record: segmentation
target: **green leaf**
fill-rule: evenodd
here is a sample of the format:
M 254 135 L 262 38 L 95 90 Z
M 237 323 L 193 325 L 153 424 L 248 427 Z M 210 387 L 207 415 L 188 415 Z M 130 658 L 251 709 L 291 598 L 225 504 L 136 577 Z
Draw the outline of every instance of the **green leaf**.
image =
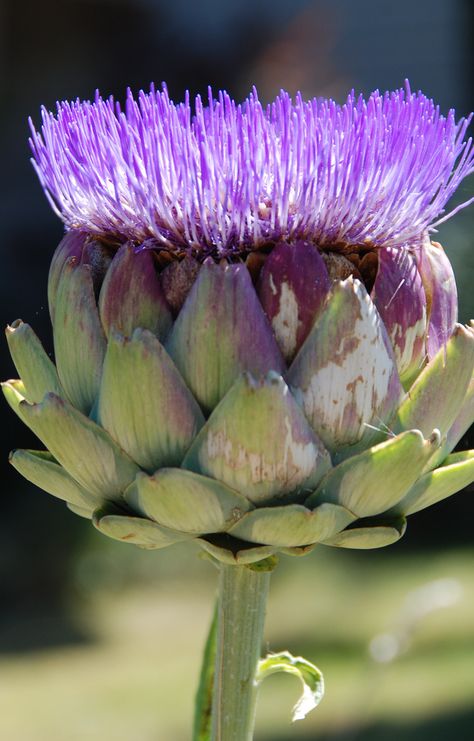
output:
M 205 646 L 198 688 L 195 700 L 195 708 L 193 728 L 193 741 L 209 741 L 211 732 L 211 719 L 215 668 L 216 646 L 217 629 L 218 607 L 216 603 L 211 624 Z
M 324 682 L 323 675 L 317 667 L 302 657 L 293 657 L 289 652 L 285 651 L 275 654 L 270 654 L 259 662 L 255 681 L 259 684 L 267 677 L 277 673 L 287 673 L 297 677 L 301 681 L 303 688 L 302 694 L 293 709 L 292 716 L 292 722 L 302 719 L 319 704 L 324 695 Z

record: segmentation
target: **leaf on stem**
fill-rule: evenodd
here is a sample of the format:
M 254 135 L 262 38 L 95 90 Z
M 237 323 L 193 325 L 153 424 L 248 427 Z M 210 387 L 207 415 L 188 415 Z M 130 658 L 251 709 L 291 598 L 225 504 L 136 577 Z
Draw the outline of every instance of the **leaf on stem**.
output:
M 303 686 L 303 692 L 293 709 L 292 716 L 292 721 L 302 720 L 312 710 L 319 704 L 324 694 L 324 681 L 323 676 L 319 669 L 302 657 L 294 657 L 289 652 L 286 651 L 274 654 L 270 654 L 259 662 L 256 678 L 257 685 L 270 675 L 281 672 L 292 674 L 300 679 Z

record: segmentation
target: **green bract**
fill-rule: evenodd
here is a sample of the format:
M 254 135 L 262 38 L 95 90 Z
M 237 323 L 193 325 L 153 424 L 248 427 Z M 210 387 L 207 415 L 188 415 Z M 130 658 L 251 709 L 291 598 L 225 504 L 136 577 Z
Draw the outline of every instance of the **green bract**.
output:
M 394 253 L 380 253 L 375 294 L 354 274 L 342 281 L 327 268 L 333 262 L 309 243 L 281 244 L 232 263 L 208 258 L 201 263 L 187 256 L 102 243 L 71 230 L 57 249 L 50 271 L 49 294 L 57 366 L 53 365 L 30 326 L 19 321 L 7 328 L 7 338 L 20 378 L 2 384 L 7 402 L 48 448 L 44 451 L 13 451 L 10 462 L 26 479 L 66 502 L 72 511 L 89 518 L 105 535 L 147 548 L 160 548 L 191 539 L 218 559 L 228 563 L 251 563 L 278 552 L 304 554 L 316 543 L 349 548 L 377 548 L 397 541 L 406 529 L 405 517 L 454 493 L 474 480 L 474 451 L 450 454 L 474 418 L 474 331 L 451 321 L 447 339 L 427 358 L 429 316 L 436 312 L 436 284 L 431 290 L 428 308 L 422 294 L 415 317 L 379 311 L 375 302 L 400 268 Z M 445 266 L 445 254 L 429 247 Z M 401 327 L 407 332 L 398 346 Z

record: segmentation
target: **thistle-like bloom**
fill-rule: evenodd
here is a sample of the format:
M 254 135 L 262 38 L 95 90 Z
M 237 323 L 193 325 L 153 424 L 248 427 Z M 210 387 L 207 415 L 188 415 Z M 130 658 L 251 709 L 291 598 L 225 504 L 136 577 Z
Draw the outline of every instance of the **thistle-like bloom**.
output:
M 173 105 L 166 91 L 139 94 L 137 102 L 129 91 L 124 112 L 112 99 L 58 104 L 56 116 L 43 109 L 42 136 L 33 129 L 32 145 L 36 170 L 55 210 L 69 228 L 82 229 L 96 236 L 141 243 L 151 237 L 160 246 L 228 255 L 244 249 L 252 250 L 273 241 L 306 239 L 321 246 L 368 244 L 377 248 L 418 243 L 462 180 L 473 169 L 474 149 L 463 141 L 470 119 L 456 122 L 452 110 L 445 119 L 433 102 L 421 94 L 412 94 L 407 84 L 406 91 L 371 95 L 368 101 L 351 93 L 342 107 L 329 100 L 294 100 L 283 91 L 267 109 L 260 104 L 255 90 L 241 106 L 222 91 L 215 101 L 210 90 L 207 108 L 197 96 L 193 115 L 188 96 L 183 104 Z
M 458 324 L 456 288 L 451 266 L 441 246 L 429 239 L 451 194 L 474 166 L 474 148 L 464 137 L 469 121 L 441 116 L 432 101 L 407 89 L 365 100 L 350 95 L 345 104 L 281 95 L 266 109 L 254 93 L 239 107 L 223 92 L 205 108 L 197 97 L 194 115 L 188 102 L 175 106 L 164 91 L 128 97 L 124 112 L 111 99 L 59 104 L 56 115 L 44 111 L 42 132 L 33 131 L 34 164 L 50 201 L 69 229 L 53 257 L 48 285 L 57 366 L 48 358 L 30 327 L 17 321 L 6 332 L 21 380 L 4 383 L 6 399 L 49 449 L 45 451 L 14 451 L 11 462 L 25 477 L 60 498 L 110 536 L 153 549 L 191 538 L 222 561 L 246 563 L 280 550 L 300 554 L 316 543 L 350 547 L 376 547 L 396 541 L 404 532 L 405 516 L 444 498 L 474 480 L 474 451 L 450 453 L 474 418 L 474 331 Z

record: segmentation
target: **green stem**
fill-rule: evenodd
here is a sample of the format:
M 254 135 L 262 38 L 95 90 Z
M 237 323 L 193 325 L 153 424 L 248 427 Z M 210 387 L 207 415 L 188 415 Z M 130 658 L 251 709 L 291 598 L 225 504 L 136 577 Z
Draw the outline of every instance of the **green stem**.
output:
M 260 655 L 270 574 L 275 563 L 269 559 L 268 563 L 255 564 L 254 567 L 221 565 L 219 586 L 216 655 L 213 696 L 211 741 L 251 741 L 255 722 L 256 688 L 255 675 Z

